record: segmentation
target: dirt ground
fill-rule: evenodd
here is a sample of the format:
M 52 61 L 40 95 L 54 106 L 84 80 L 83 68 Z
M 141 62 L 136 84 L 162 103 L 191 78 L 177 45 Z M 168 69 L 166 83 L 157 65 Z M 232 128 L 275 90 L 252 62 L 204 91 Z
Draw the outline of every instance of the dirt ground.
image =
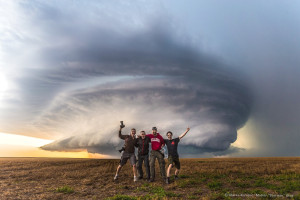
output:
M 0 199 L 117 199 L 255 199 L 259 198 L 264 199 L 300 199 L 300 157 L 292 158 L 233 158 L 181 159 L 181 171 L 179 180 L 174 180 L 173 175 L 171 178 L 171 184 L 167 185 L 163 182 L 159 174 L 158 163 L 156 163 L 156 180 L 152 183 L 148 183 L 145 179 L 134 183 L 132 171 L 128 162 L 122 170 L 118 181 L 114 183 L 113 179 L 119 160 L 107 159 L 81 159 L 35 158 L 0 158 Z

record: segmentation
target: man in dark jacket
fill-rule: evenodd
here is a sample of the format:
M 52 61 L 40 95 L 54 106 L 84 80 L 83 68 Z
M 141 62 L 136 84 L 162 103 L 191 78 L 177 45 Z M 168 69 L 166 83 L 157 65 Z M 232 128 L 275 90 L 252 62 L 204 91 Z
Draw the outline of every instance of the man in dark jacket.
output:
M 142 179 L 143 177 L 143 173 L 142 166 L 144 160 L 144 164 L 148 182 L 150 179 L 150 175 L 149 158 L 149 143 L 151 142 L 149 137 L 146 137 L 145 131 L 141 131 L 140 133 L 140 137 L 136 139 L 136 147 L 138 147 L 138 167 L 137 165 L 138 173 L 139 177 L 137 178 Z
M 120 127 L 119 133 L 119 137 L 124 140 L 125 140 L 125 149 L 121 157 L 119 166 L 118 166 L 114 180 L 116 180 L 118 179 L 118 175 L 121 169 L 126 163 L 129 158 L 130 162 L 131 166 L 132 164 L 134 177 L 134 182 L 138 181 L 137 180 L 136 173 L 136 161 L 135 152 L 136 136 L 135 138 L 136 131 L 133 127 L 131 130 L 131 134 L 129 135 L 122 135 L 122 133 L 121 132 L 124 127 L 122 124 Z

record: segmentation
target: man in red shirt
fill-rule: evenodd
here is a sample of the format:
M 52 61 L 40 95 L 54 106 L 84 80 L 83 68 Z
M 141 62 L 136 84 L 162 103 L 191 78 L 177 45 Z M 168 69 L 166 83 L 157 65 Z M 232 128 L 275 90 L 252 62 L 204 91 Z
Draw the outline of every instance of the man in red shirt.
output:
M 161 151 L 162 148 L 165 144 L 164 140 L 160 134 L 158 132 L 157 134 L 157 129 L 158 128 L 154 127 L 152 129 L 152 134 L 145 135 L 150 138 L 151 142 L 151 147 L 152 149 L 150 155 L 150 173 L 151 175 L 150 182 L 153 182 L 155 177 L 155 161 L 157 158 L 160 168 L 161 175 L 164 181 L 165 181 L 166 177 L 165 164 L 164 155 Z

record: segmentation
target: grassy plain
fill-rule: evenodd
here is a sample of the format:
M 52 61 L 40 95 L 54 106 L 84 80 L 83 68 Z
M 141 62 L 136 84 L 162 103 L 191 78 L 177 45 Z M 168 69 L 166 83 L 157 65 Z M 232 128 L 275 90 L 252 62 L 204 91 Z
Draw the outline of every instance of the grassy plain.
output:
M 180 179 L 175 181 L 172 175 L 172 183 L 169 185 L 164 184 L 159 174 L 158 163 L 156 163 L 156 179 L 154 183 L 149 183 L 145 180 L 141 180 L 136 183 L 133 182 L 133 177 L 131 168 L 128 162 L 121 171 L 119 180 L 115 183 L 113 179 L 119 160 L 81 159 L 26 158 L 0 158 L 0 199 L 109 199 L 113 200 L 122 199 L 235 199 L 300 199 L 300 158 L 293 158 L 213 158 L 181 159 L 181 167 Z

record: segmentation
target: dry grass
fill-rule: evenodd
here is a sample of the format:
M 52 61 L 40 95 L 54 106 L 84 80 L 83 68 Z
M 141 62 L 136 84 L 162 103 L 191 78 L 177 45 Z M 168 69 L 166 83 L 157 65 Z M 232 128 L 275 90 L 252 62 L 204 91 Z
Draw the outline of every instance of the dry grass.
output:
M 282 199 L 280 195 L 286 198 L 286 195 L 291 195 L 291 199 L 300 199 L 300 158 L 226 158 L 204 159 L 181 159 L 182 166 L 180 179 L 175 181 L 171 177 L 172 183 L 166 186 L 162 181 L 159 174 L 159 169 L 157 168 L 156 181 L 152 184 L 143 179 L 137 183 L 133 183 L 133 178 L 132 171 L 128 163 L 122 170 L 118 181 L 114 183 L 113 178 L 119 160 L 75 159 L 25 158 L 0 158 L 0 199 L 116 199 L 230 199 L 246 199 L 240 195 L 249 195 L 248 199 L 256 199 L 258 195 L 263 198 L 271 198 L 270 195 L 276 195 L 271 199 Z M 239 195 L 240 197 L 230 197 L 231 194 Z

